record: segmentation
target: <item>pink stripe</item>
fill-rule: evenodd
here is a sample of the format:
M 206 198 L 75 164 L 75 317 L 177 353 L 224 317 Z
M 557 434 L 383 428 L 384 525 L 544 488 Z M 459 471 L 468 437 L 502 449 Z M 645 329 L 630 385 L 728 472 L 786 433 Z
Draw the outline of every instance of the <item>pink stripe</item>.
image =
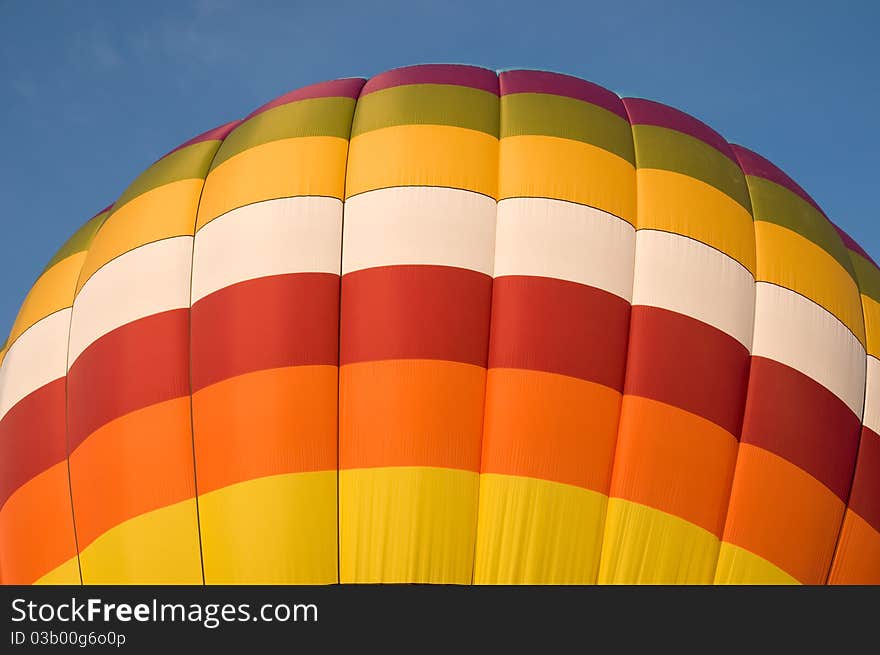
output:
M 158 161 L 167 157 L 171 154 L 184 148 L 198 143 L 213 140 L 222 141 L 241 121 L 236 120 L 211 129 L 187 141 L 160 157 Z
M 742 146 L 733 144 L 732 148 L 744 174 L 763 178 L 786 188 L 809 203 L 827 219 L 824 212 L 808 193 L 783 171 L 771 162 L 757 153 Z
M 465 86 L 489 92 L 497 95 L 499 91 L 498 77 L 493 71 L 483 68 L 474 66 L 453 64 L 426 64 L 399 68 L 382 73 L 370 79 L 363 88 L 361 96 L 380 90 L 397 86 L 412 84 L 441 84 Z
M 344 78 L 310 85 L 287 93 L 261 106 L 246 117 L 244 121 L 276 107 L 302 100 L 335 97 L 345 97 L 355 99 L 359 96 L 365 80 L 361 78 Z
M 866 251 L 846 232 L 841 228 L 832 222 L 833 227 L 836 229 L 846 247 L 850 250 L 860 255 L 877 267 L 876 263 Z
M 572 76 L 553 72 L 530 70 L 515 70 L 502 72 L 499 77 L 499 84 L 501 96 L 519 93 L 540 93 L 557 95 L 571 98 L 596 105 L 616 114 L 625 120 L 629 120 L 621 99 L 614 93 L 594 83 Z
M 633 125 L 643 124 L 669 128 L 696 138 L 713 147 L 735 162 L 735 157 L 730 146 L 722 136 L 703 122 L 673 107 L 649 100 L 638 98 L 624 98 L 623 103 Z

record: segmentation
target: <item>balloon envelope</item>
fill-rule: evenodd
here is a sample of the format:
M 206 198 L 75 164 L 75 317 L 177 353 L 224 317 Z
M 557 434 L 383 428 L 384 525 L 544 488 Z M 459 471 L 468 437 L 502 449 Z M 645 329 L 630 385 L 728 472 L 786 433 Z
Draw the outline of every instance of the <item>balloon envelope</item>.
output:
M 880 583 L 880 269 L 790 177 L 755 152 L 729 143 L 707 125 L 669 106 L 617 95 L 585 80 L 534 70 L 493 71 L 462 65 L 424 65 L 304 87 L 187 142 L 152 165 L 109 207 L 87 222 L 57 253 L 28 294 L 5 347 L 0 375 L 0 581 L 7 583 L 255 583 L 418 582 L 441 583 Z

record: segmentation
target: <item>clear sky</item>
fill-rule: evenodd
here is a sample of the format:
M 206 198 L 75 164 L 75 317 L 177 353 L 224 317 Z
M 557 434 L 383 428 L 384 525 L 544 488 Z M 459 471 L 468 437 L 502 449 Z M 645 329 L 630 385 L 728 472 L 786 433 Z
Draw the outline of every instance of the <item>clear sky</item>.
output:
M 639 0 L 591 2 L 446 0 L 397 2 L 182 0 L 171 2 L 0 0 L 0 126 L 0 203 L 3 225 L 0 241 L 0 344 L 4 339 L 24 295 L 52 254 L 80 224 L 116 198 L 134 177 L 162 154 L 199 132 L 244 115 L 267 100 L 302 85 L 343 76 L 369 76 L 396 66 L 429 62 L 471 63 L 491 68 L 541 68 L 578 75 L 625 95 L 646 97 L 676 106 L 707 122 L 729 140 L 754 149 L 784 169 L 811 194 L 835 222 L 851 233 L 876 259 L 880 254 L 878 199 L 880 172 L 880 1 L 795 2 L 766 0 L 711 1 Z

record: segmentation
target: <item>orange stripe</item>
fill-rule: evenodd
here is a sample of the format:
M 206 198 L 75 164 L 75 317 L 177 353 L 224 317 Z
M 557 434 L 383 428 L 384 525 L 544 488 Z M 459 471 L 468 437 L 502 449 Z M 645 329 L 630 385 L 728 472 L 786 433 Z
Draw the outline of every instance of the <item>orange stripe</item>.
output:
M 804 584 L 823 584 L 830 564 L 845 505 L 834 493 L 806 472 L 780 457 L 759 447 L 743 443 L 740 448 L 724 534 L 724 540 L 746 549 L 778 566 Z
M 340 468 L 403 466 L 430 466 L 479 471 L 486 369 L 474 365 L 440 360 L 384 360 L 345 365 L 341 368 L 340 391 Z
M 637 396 L 625 395 L 622 402 L 621 421 L 611 486 L 611 495 L 659 509 L 689 521 L 720 537 L 724 523 L 724 514 L 736 459 L 737 441 L 730 433 L 708 420 L 667 404 Z
M 829 584 L 851 585 L 856 584 L 880 585 L 880 533 L 859 515 L 848 508 L 846 513 L 838 544 L 837 551 L 829 577 Z
M 76 555 L 67 473 L 67 462 L 63 461 L 37 475 L 14 492 L 0 511 L 0 562 L 3 584 L 31 584 L 42 576 Z
M 276 474 L 336 469 L 337 367 L 320 365 L 270 369 L 237 376 L 201 389 L 193 395 L 193 411 L 198 489 L 201 494 L 239 482 Z
M 190 425 L 189 396 L 155 404 L 127 414 L 101 427 L 85 440 L 70 456 L 71 481 L 80 550 L 84 549 L 98 536 L 117 524 L 148 511 L 166 506 L 194 496 L 194 479 Z
M 485 428 L 483 440 L 482 472 L 532 477 L 579 486 L 608 494 L 620 406 L 620 393 L 606 386 L 562 375 L 530 370 L 500 368 L 488 370 Z

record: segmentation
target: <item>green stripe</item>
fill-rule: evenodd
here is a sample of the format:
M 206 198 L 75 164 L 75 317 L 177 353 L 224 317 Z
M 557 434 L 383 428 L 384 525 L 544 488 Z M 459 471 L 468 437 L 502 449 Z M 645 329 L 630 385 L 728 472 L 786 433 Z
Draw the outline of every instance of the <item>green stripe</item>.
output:
M 352 128 L 352 138 L 369 131 L 399 125 L 423 124 L 453 126 L 482 131 L 497 138 L 499 133 L 499 98 L 494 94 L 474 88 L 453 85 L 415 84 L 388 88 L 366 95 L 358 101 Z
M 114 211 L 119 209 L 132 199 L 148 191 L 173 182 L 188 179 L 203 179 L 207 173 L 209 166 L 218 146 L 218 141 L 211 140 L 197 143 L 173 152 L 155 163 L 143 172 L 125 191 L 115 203 Z
M 316 136 L 331 136 L 345 139 L 349 138 L 355 103 L 355 99 L 340 97 L 327 97 L 303 100 L 286 104 L 261 113 L 240 125 L 227 136 L 215 157 L 212 168 L 249 148 L 275 141 L 290 138 Z
M 814 206 L 786 188 L 764 178 L 755 176 L 747 176 L 755 219 L 773 223 L 789 229 L 811 241 L 835 258 L 855 280 L 855 273 L 849 252 L 832 225 Z
M 635 158 L 631 128 L 628 122 L 611 112 L 594 104 L 563 96 L 539 93 L 518 93 L 501 97 L 501 137 L 525 135 L 542 135 L 579 141 L 599 147 L 615 154 L 635 165 Z
M 59 262 L 74 254 L 85 251 L 88 249 L 96 233 L 110 212 L 109 210 L 99 214 L 92 218 L 80 227 L 64 244 L 51 259 L 40 274 L 44 273 Z
M 738 165 L 714 148 L 701 140 L 675 130 L 651 125 L 635 125 L 633 131 L 638 167 L 661 169 L 681 173 L 702 181 L 720 190 L 741 205 L 750 212 L 751 206 L 748 189 L 744 176 Z
M 871 262 L 858 253 L 850 250 L 849 253 L 859 288 L 861 293 L 871 298 L 880 303 L 880 270 Z

